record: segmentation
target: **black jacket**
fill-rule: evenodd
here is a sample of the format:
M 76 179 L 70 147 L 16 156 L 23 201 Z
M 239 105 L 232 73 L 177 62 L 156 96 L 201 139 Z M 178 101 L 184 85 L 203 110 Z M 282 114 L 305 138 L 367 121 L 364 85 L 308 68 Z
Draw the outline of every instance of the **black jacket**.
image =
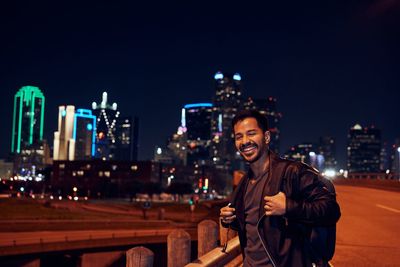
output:
M 272 152 L 270 152 L 270 163 L 268 177 L 259 185 L 263 187 L 263 196 L 260 200 L 258 231 L 264 247 L 274 266 L 278 267 L 299 266 L 310 266 L 312 264 L 305 241 L 305 237 L 310 235 L 312 226 L 334 226 L 340 217 L 340 209 L 334 194 L 329 192 L 322 182 L 317 171 L 305 164 L 280 158 Z M 238 231 L 242 252 L 246 246 L 245 218 L 244 209 L 244 196 L 249 178 L 246 175 L 240 182 L 233 194 L 231 202 L 233 207 L 235 207 L 236 220 L 230 225 L 231 228 Z M 286 214 L 283 216 L 266 216 L 264 208 L 265 202 L 263 198 L 265 195 L 272 196 L 278 193 L 279 191 L 283 191 L 286 196 Z

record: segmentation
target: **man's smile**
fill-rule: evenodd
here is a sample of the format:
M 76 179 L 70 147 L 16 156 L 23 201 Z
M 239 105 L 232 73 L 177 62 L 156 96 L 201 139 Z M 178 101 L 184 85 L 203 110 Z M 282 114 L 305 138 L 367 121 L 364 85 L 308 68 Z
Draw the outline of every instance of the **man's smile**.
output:
M 248 143 L 250 144 L 247 144 L 240 146 L 240 152 L 246 155 L 250 155 L 255 152 L 258 147 L 257 145 L 253 143 Z

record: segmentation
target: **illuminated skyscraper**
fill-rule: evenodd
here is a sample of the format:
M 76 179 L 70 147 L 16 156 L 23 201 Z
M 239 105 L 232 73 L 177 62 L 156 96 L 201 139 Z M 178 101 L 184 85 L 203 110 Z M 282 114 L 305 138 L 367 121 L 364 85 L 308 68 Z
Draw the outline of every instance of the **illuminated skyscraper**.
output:
M 187 146 L 187 164 L 192 164 L 205 165 L 208 161 L 209 163 L 210 155 L 209 149 L 211 141 L 211 127 L 212 107 L 212 103 L 197 103 L 195 104 L 189 104 L 185 105 L 183 111 L 182 116 L 182 121 L 184 121 L 183 128 L 186 128 Z
M 197 103 L 195 104 L 188 104 L 184 106 L 185 114 L 184 121 L 185 119 L 185 125 L 187 129 L 187 138 L 189 141 L 194 140 L 204 140 L 209 141 L 211 138 L 211 125 L 212 107 L 212 103 Z
M 78 109 L 74 116 L 73 143 L 72 148 L 71 155 L 73 155 L 73 160 L 80 160 L 91 159 L 95 154 L 95 147 L 96 125 L 96 116 L 92 115 L 92 111 L 87 109 Z
M 348 136 L 347 159 L 347 168 L 350 173 L 375 173 L 380 172 L 380 163 L 381 141 L 381 131 L 373 127 L 369 128 L 362 128 L 360 124 L 356 124 L 355 126 L 350 129 Z
M 30 146 L 39 144 L 43 140 L 44 112 L 45 98 L 39 87 L 29 86 L 24 86 L 15 94 L 14 101 L 13 126 L 11 152 L 14 153 L 21 153 L 21 150 Z
M 59 107 L 58 130 L 54 134 L 54 147 L 53 160 L 83 160 L 93 158 L 95 151 L 96 117 L 93 115 L 91 110 L 83 109 L 79 109 L 75 111 L 75 107 L 71 105 Z
M 269 128 L 271 135 L 270 149 L 278 153 L 280 148 L 280 122 L 282 117 L 281 113 L 277 111 L 276 104 L 277 101 L 276 98 L 270 97 L 263 99 L 252 99 L 250 96 L 244 104 L 245 109 L 256 110 L 262 114 L 267 117 Z
M 236 160 L 240 160 L 239 156 L 236 152 L 234 147 L 232 130 L 231 127 L 231 121 L 239 109 L 242 102 L 242 83 L 240 74 L 237 73 L 233 75 L 224 74 L 218 71 L 214 76 L 216 88 L 216 92 L 213 101 L 213 108 L 211 124 L 211 158 L 216 166 L 223 169 L 230 169 Z
M 102 159 L 106 160 L 115 159 L 116 139 L 116 124 L 120 113 L 117 109 L 117 104 L 113 103 L 111 106 L 108 102 L 108 96 L 107 92 L 103 92 L 102 96 L 102 100 L 100 104 L 93 102 L 92 105 L 93 112 L 97 119 L 96 130 L 97 128 L 96 143 L 96 151 L 95 156 Z
M 54 136 L 53 159 L 55 160 L 66 160 L 71 159 L 69 154 L 71 143 L 73 137 L 74 125 L 75 107 L 71 105 L 66 106 L 59 106 L 58 119 L 58 131 L 54 132 Z
M 45 97 L 38 87 L 30 86 L 24 86 L 15 94 L 14 103 L 11 152 L 14 154 L 14 172 L 19 174 L 24 179 L 35 177 L 38 169 L 43 168 L 46 162 L 45 163 L 46 150 L 48 153 L 48 148 L 47 144 L 43 138 L 44 114 Z

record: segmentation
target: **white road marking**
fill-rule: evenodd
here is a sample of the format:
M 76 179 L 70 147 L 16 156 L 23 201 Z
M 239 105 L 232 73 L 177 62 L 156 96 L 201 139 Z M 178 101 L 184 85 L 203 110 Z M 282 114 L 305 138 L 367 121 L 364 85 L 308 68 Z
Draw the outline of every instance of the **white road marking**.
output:
M 377 207 L 391 211 L 396 213 L 400 213 L 400 210 L 392 208 L 385 206 L 384 205 L 376 204 Z

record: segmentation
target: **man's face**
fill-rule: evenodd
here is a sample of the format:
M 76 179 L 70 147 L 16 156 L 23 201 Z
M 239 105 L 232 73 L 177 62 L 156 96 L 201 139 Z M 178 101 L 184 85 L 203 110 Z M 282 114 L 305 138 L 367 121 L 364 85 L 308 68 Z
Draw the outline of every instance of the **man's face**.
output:
M 234 131 L 235 145 L 237 149 L 243 157 L 247 162 L 252 163 L 256 161 L 260 158 L 262 154 L 267 152 L 268 145 L 270 141 L 270 133 L 267 131 L 264 133 L 262 129 L 258 125 L 256 118 L 245 118 L 245 119 L 238 122 L 234 125 Z

